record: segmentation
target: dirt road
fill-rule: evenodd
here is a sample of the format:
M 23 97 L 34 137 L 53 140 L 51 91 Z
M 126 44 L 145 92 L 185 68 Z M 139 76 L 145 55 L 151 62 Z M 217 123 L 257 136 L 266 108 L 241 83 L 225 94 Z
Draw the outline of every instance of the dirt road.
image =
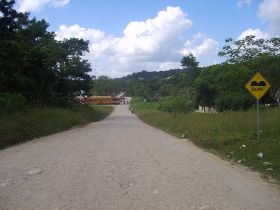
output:
M 189 142 L 177 139 L 163 132 L 144 124 L 128 111 L 127 105 L 115 106 L 113 114 L 103 121 L 36 140 L 4 150 L 0 151 L 0 209 L 112 209 L 228 209 L 280 209 L 280 192 L 279 187 L 269 184 L 262 180 L 258 174 L 249 171 L 243 167 L 231 165 L 230 163 L 201 150 Z

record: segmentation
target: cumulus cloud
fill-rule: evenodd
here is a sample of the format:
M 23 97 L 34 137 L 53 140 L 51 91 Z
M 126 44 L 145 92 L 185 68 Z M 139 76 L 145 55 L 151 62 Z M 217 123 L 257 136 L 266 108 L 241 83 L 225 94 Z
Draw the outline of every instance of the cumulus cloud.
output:
M 263 20 L 268 22 L 269 24 L 269 31 L 274 35 L 279 36 L 280 34 L 280 1 L 278 0 L 263 0 L 261 4 L 259 6 L 258 12 L 258 16 Z
M 41 9 L 45 6 L 61 7 L 65 6 L 66 5 L 71 1 L 69 0 L 18 0 L 17 2 L 17 6 L 16 6 L 19 11 L 24 12 L 28 12 L 37 11 Z
M 202 61 L 202 63 L 201 63 L 203 66 L 208 65 L 214 64 L 215 61 L 214 61 L 217 56 L 218 50 L 218 43 L 216 40 L 212 39 L 205 35 L 201 33 L 197 33 L 192 39 L 186 41 L 184 46 L 185 46 L 181 51 L 181 55 L 185 55 L 191 53 L 200 61 Z
M 101 40 L 104 39 L 105 35 L 105 33 L 99 30 L 95 29 L 89 29 L 80 27 L 78 24 L 73 25 L 68 27 L 65 25 L 61 25 L 56 33 L 56 39 L 60 40 L 67 39 L 72 38 L 70 37 L 82 38 L 88 40 L 90 40 L 96 42 Z
M 192 22 L 184 12 L 178 7 L 167 7 L 165 10 L 161 11 L 153 18 L 142 21 L 129 22 L 123 31 L 123 36 L 117 37 L 107 34 L 99 29 L 84 28 L 78 25 L 67 26 L 65 25 L 60 26 L 57 32 L 57 39 L 69 38 L 72 37 L 85 39 L 90 41 L 90 52 L 84 57 L 91 62 L 94 74 L 98 76 L 104 74 L 113 77 L 119 77 L 136 71 L 147 70 L 165 70 L 175 68 L 179 68 L 183 50 L 186 39 L 185 32 L 192 26 Z M 202 43 L 197 44 L 193 43 L 186 48 L 185 52 L 195 52 L 194 55 L 202 56 L 211 53 L 217 43 L 213 40 L 207 37 L 201 37 Z
M 243 7 L 244 6 L 249 6 L 251 4 L 252 0 L 238 0 L 237 4 L 239 8 Z
M 256 37 L 257 38 L 262 38 L 266 39 L 270 38 L 270 34 L 266 32 L 264 32 L 257 28 L 258 29 L 252 29 L 250 28 L 248 29 L 241 33 L 241 34 L 238 38 L 238 39 L 242 39 L 246 37 L 247 36 L 252 35 Z

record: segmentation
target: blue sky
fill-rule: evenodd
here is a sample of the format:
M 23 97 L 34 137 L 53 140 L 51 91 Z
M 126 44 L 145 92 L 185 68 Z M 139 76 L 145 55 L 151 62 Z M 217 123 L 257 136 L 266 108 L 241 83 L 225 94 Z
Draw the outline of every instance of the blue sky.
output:
M 186 53 L 193 53 L 202 66 L 211 65 L 222 61 L 216 54 L 224 44 L 224 40 L 229 37 L 236 39 L 252 34 L 258 37 L 267 38 L 280 35 L 280 0 L 153 0 L 121 0 L 117 1 L 109 0 L 79 0 L 17 0 L 17 9 L 29 12 L 38 19 L 46 19 L 50 24 L 49 30 L 56 32 L 59 39 L 74 37 L 88 39 L 90 43 L 90 52 L 84 56 L 91 63 L 95 76 L 106 75 L 114 78 L 143 70 L 151 71 L 156 70 L 167 70 L 171 68 L 178 68 L 180 60 Z

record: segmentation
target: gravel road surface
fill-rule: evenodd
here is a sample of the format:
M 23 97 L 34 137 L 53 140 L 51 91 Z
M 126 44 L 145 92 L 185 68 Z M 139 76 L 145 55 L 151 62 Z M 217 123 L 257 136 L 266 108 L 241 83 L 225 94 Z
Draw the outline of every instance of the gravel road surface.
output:
M 81 128 L 77 128 L 39 139 L 0 151 L 0 209 L 47 209 L 125 209 L 160 209 L 219 209 L 224 210 L 247 209 L 280 210 L 280 191 L 279 186 L 270 184 L 260 178 L 259 174 L 250 171 L 244 167 L 231 164 L 194 146 L 191 142 L 179 140 L 162 131 L 158 130 L 143 123 L 130 113 L 127 105 L 118 105 L 109 117 L 99 123 L 93 123 Z

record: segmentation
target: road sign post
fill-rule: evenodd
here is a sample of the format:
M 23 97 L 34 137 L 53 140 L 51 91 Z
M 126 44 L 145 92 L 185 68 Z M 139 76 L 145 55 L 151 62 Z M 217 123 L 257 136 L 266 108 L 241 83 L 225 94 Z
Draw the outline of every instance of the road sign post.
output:
M 259 117 L 259 100 L 257 100 L 257 140 L 261 139 L 260 138 L 260 132 Z
M 260 138 L 260 128 L 259 109 L 259 101 L 265 94 L 269 89 L 271 86 L 269 82 L 258 72 L 246 83 L 245 88 L 256 98 L 257 102 L 257 140 L 261 139 Z

